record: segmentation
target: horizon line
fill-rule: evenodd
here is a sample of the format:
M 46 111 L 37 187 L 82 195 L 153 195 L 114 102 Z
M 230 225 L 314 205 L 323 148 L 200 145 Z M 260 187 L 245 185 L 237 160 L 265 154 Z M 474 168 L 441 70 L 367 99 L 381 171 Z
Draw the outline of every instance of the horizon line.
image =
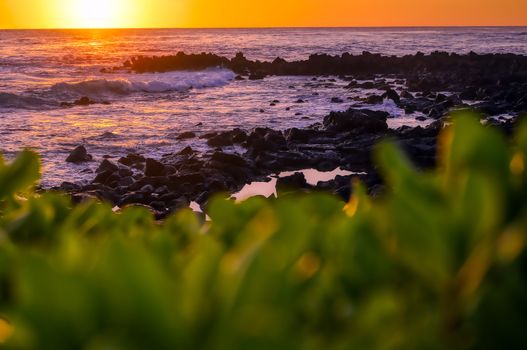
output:
M 409 29 L 432 28 L 440 28 L 444 29 L 455 28 L 527 28 L 527 24 L 525 25 L 408 25 L 386 26 L 310 26 L 283 26 L 241 27 L 53 27 L 31 28 L 0 28 L 3 31 L 15 31 L 20 30 L 24 31 L 37 30 L 164 30 L 224 30 L 228 29 L 235 30 L 243 30 L 282 29 Z

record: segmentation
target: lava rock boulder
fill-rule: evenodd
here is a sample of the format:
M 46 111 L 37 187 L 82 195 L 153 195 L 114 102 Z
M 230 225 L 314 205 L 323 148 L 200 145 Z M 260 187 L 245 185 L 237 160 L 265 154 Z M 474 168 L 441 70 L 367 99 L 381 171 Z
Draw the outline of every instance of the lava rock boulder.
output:
M 86 149 L 83 145 L 80 145 L 75 148 L 69 155 L 66 159 L 66 162 L 74 163 L 78 163 L 87 162 L 93 160 L 93 156 L 89 154 L 88 153 Z

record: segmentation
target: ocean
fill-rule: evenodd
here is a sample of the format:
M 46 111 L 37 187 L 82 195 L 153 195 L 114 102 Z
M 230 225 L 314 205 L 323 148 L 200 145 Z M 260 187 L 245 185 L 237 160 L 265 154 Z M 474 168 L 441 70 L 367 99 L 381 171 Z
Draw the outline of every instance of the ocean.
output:
M 329 29 L 143 29 L 109 30 L 38 30 L 0 31 L 0 152 L 10 159 L 22 148 L 32 147 L 43 156 L 43 186 L 57 185 L 64 181 L 80 182 L 90 180 L 98 163 L 78 165 L 64 162 L 68 154 L 76 145 L 84 144 L 98 161 L 104 156 L 118 157 L 135 151 L 154 157 L 180 150 L 189 145 L 198 150 L 207 150 L 203 139 L 177 140 L 179 133 L 194 131 L 198 136 L 208 132 L 235 128 L 249 129 L 260 126 L 282 129 L 290 127 L 303 127 L 317 122 L 330 111 L 345 109 L 353 105 L 356 97 L 365 96 L 376 91 L 353 91 L 343 104 L 331 103 L 333 97 L 342 97 L 346 82 L 328 77 L 326 81 L 312 82 L 311 77 L 271 77 L 256 81 L 237 81 L 233 72 L 219 68 L 196 72 L 173 72 L 157 74 L 101 73 L 101 69 L 120 65 L 132 56 L 170 55 L 182 50 L 188 53 L 210 52 L 229 57 L 242 51 L 248 59 L 270 60 L 279 57 L 289 60 L 305 59 L 313 53 L 341 54 L 347 52 L 358 54 L 364 51 L 399 56 L 419 52 L 429 53 L 436 50 L 460 53 L 511 53 L 527 55 L 527 28 L 333 28 Z M 419 125 L 415 114 L 408 115 L 388 100 L 371 108 L 391 112 L 390 126 Z M 70 102 L 85 96 L 107 103 L 67 108 L 59 106 L 61 102 Z M 305 103 L 294 103 L 301 98 Z

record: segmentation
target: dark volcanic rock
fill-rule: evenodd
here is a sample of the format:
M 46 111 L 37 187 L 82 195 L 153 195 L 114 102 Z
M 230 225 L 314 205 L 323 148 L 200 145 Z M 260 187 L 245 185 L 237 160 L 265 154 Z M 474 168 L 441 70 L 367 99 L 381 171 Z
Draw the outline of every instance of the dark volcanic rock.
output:
M 325 130 L 335 132 L 347 132 L 351 131 L 356 132 L 363 132 L 374 133 L 386 131 L 388 127 L 386 119 L 390 115 L 386 112 L 365 110 L 350 109 L 344 112 L 333 112 L 324 118 L 323 123 Z
M 130 190 L 135 191 L 139 191 L 148 185 L 153 187 L 154 188 L 162 187 L 163 186 L 167 186 L 169 182 L 169 177 L 165 176 L 145 176 L 140 178 L 129 187 Z
M 411 93 L 406 90 L 405 90 L 401 92 L 400 97 L 402 98 L 409 99 L 413 99 L 414 97 Z
M 134 153 L 130 153 L 125 157 L 120 158 L 118 161 L 120 163 L 127 166 L 131 166 L 143 163 L 147 160 L 142 156 Z
M 149 72 L 164 72 L 178 70 L 202 70 L 208 68 L 215 67 L 226 66 L 229 60 L 212 54 L 195 54 L 187 55 L 181 52 L 174 56 L 154 57 L 135 57 L 124 63 L 124 67 L 140 73 Z
M 525 95 L 527 91 L 527 56 L 508 54 L 488 54 L 480 55 L 473 53 L 465 55 L 436 52 L 427 55 L 420 53 L 400 57 L 375 54 L 364 52 L 359 55 L 344 54 L 337 56 L 322 54 L 311 55 L 308 60 L 289 62 L 279 58 L 271 62 L 253 61 L 247 59 L 240 53 L 231 59 L 211 54 L 187 54 L 180 52 L 173 56 L 153 57 L 135 57 L 120 68 L 137 72 L 161 72 L 175 70 L 202 69 L 213 67 L 226 67 L 241 75 L 248 75 L 253 79 L 259 79 L 271 75 L 285 75 L 322 76 L 337 75 L 350 82 L 347 89 L 374 89 L 387 90 L 382 97 L 392 99 L 409 113 L 419 111 L 429 115 L 432 106 L 423 107 L 403 100 L 413 100 L 413 95 L 407 91 L 417 92 L 417 96 L 428 99 L 435 104 L 446 102 L 443 106 L 434 106 L 435 111 L 446 111 L 453 104 L 445 94 L 435 94 L 440 91 L 457 91 L 462 99 L 486 101 L 477 106 L 484 114 L 495 115 L 511 112 L 525 112 L 527 108 L 527 99 Z M 385 79 L 379 79 L 377 75 L 391 75 L 397 77 L 396 83 L 408 85 L 400 95 L 393 89 L 393 84 Z M 315 77 L 314 82 L 332 82 L 332 79 L 326 80 Z M 379 103 L 375 96 L 366 103 Z M 435 112 L 430 116 L 435 117 L 443 113 Z M 90 103 L 85 99 L 82 103 Z M 338 102 L 339 96 L 333 101 Z M 460 101 L 453 103 L 458 106 Z M 301 98 L 298 103 L 304 102 Z
M 384 97 L 379 95 L 371 95 L 369 96 L 363 100 L 365 103 L 374 105 L 383 103 Z
M 93 160 L 93 156 L 87 153 L 87 151 L 85 147 L 81 145 L 77 147 L 69 154 L 69 155 L 66 160 L 66 162 L 77 163 L 85 162 Z
M 81 186 L 77 184 L 69 182 L 64 182 L 59 186 L 58 190 L 61 190 L 66 192 L 70 192 L 79 191 L 81 188 Z
M 312 187 L 308 185 L 303 173 L 298 172 L 292 175 L 286 177 L 282 177 L 278 178 L 276 187 L 278 195 L 282 196 L 288 193 L 294 192 L 300 190 L 306 190 Z
M 122 68 L 131 70 L 139 73 L 146 72 L 161 72 L 179 70 L 198 70 L 215 67 L 223 67 L 228 68 L 241 75 L 248 75 L 254 79 L 260 79 L 268 75 L 312 75 L 317 76 L 324 75 L 353 76 L 357 79 L 374 81 L 360 83 L 355 80 L 350 81 L 349 88 L 384 88 L 387 84 L 382 80 L 374 80 L 375 75 L 384 74 L 405 75 L 411 91 L 440 91 L 449 90 L 452 84 L 461 83 L 465 84 L 471 80 L 479 80 L 487 76 L 507 76 L 502 81 L 507 84 L 521 82 L 522 76 L 527 70 L 527 57 L 519 55 L 507 54 L 488 54 L 480 55 L 472 53 L 467 55 L 451 54 L 444 52 L 434 52 L 428 55 L 420 53 L 400 57 L 392 56 L 384 56 L 367 52 L 357 55 L 346 53 L 334 56 L 323 54 L 313 54 L 307 60 L 288 62 L 282 59 L 276 59 L 272 62 L 252 61 L 245 58 L 243 54 L 239 53 L 232 59 L 212 54 L 187 54 L 180 52 L 173 56 L 135 57 L 124 64 Z
M 111 171 L 101 171 L 103 172 L 99 172 L 93 181 L 93 183 L 106 184 L 111 176 L 113 175 L 113 172 Z
M 75 103 L 72 104 L 79 106 L 86 106 L 94 104 L 96 104 L 96 102 L 92 100 L 88 97 L 85 96 L 73 102 Z
M 432 100 L 425 97 L 419 97 L 417 98 L 406 98 L 401 100 L 398 104 L 401 108 L 405 109 L 406 113 L 412 113 L 417 111 L 428 114 L 430 110 L 434 107 L 436 103 Z
M 255 128 L 252 132 L 248 137 L 246 142 L 246 146 L 249 152 L 253 154 L 258 154 L 267 151 L 273 151 L 287 148 L 287 142 L 284 136 L 281 131 L 277 131 L 267 128 Z
M 193 132 L 184 132 L 177 136 L 176 139 L 180 140 L 191 139 L 196 137 L 196 134 Z
M 117 165 L 106 159 L 104 159 L 99 166 L 96 171 L 96 173 L 100 173 L 103 172 L 108 171 L 112 173 L 118 171 L 119 169 L 119 167 Z
M 427 117 L 429 118 L 436 119 L 442 118 L 444 114 L 444 110 L 443 110 L 440 108 L 432 108 L 428 113 Z
M 330 87 L 339 88 L 329 76 L 339 76 L 348 83 L 347 89 L 376 89 L 386 93 L 365 98 L 351 97 L 349 91 L 343 90 L 344 95 L 336 95 L 331 102 L 340 103 L 347 98 L 355 102 L 366 104 L 380 104 L 386 99 L 392 100 L 408 113 L 420 112 L 421 119 L 438 118 L 430 127 L 404 127 L 397 130 L 389 130 L 387 124 L 388 113 L 361 109 L 355 109 L 329 114 L 323 121 L 306 128 L 293 128 L 283 131 L 261 128 L 254 129 L 248 134 L 242 130 L 218 131 L 201 136 L 215 151 L 197 152 L 188 147 L 177 153 L 165 155 L 158 161 L 131 154 L 119 160 L 118 168 L 105 166 L 98 174 L 93 184 L 79 188 L 66 184 L 64 190 L 74 193 L 89 193 L 115 202 L 146 205 L 160 213 L 166 213 L 176 209 L 190 200 L 205 204 L 210 196 L 221 191 L 233 193 L 246 184 L 280 172 L 311 168 L 327 171 L 340 167 L 347 170 L 368 172 L 360 177 L 372 193 L 380 193 L 384 187 L 372 163 L 372 148 L 387 136 L 395 139 L 417 166 L 425 168 L 436 164 L 437 136 L 443 126 L 443 117 L 452 110 L 466 107 L 463 100 L 479 101 L 475 107 L 489 116 L 508 113 L 514 116 L 527 109 L 527 57 L 515 55 L 460 55 L 435 52 L 429 55 L 419 54 L 400 57 L 389 57 L 366 52 L 360 55 L 312 55 L 306 60 L 293 62 L 277 59 L 271 62 L 251 61 L 238 53 L 233 60 L 210 54 L 188 55 L 182 53 L 164 57 L 137 57 L 126 63 L 124 69 L 136 72 L 157 72 L 222 67 L 230 69 L 240 76 L 258 79 L 273 75 L 310 76 L 304 88 Z M 320 184 L 318 188 L 338 194 L 346 200 L 351 190 L 348 177 Z M 278 188 L 311 189 L 301 173 L 278 181 Z M 248 151 L 241 155 L 218 149 L 238 144 Z M 487 119 L 490 125 L 497 125 L 509 131 L 511 126 L 497 119 Z M 308 95 L 297 90 L 297 94 L 290 102 L 304 103 Z M 269 108 L 261 113 L 272 113 L 275 108 Z M 283 105 L 284 110 L 293 110 L 291 106 Z M 181 138 L 196 136 L 182 133 Z M 277 101 L 269 101 L 271 106 L 278 105 Z M 257 112 L 263 106 L 253 106 Z
M 166 170 L 164 165 L 158 161 L 150 158 L 149 157 L 146 161 L 145 172 L 145 176 L 161 176 L 165 175 Z
M 134 173 L 133 172 L 131 169 L 123 167 L 119 167 L 117 172 L 120 177 L 124 177 L 133 176 Z
M 323 182 L 319 182 L 316 186 L 317 190 L 327 191 L 339 196 L 345 201 L 349 201 L 351 194 L 351 190 L 352 176 L 338 176 L 333 180 Z
M 322 137 L 326 136 L 326 133 L 322 131 L 311 129 L 304 129 L 292 128 L 284 131 L 284 135 L 287 141 L 287 142 L 298 143 L 311 143 L 316 142 L 316 140 Z
M 244 167 L 248 165 L 247 161 L 245 159 L 238 155 L 234 154 L 229 154 L 221 152 L 216 152 L 211 156 L 211 161 L 217 162 L 226 166 L 233 166 Z
M 236 144 L 241 144 L 247 140 L 247 134 L 242 130 L 237 128 L 233 130 L 213 135 L 208 138 L 207 144 L 212 147 L 219 147 L 230 146 Z
M 178 210 L 186 208 L 188 208 L 190 204 L 190 202 L 187 198 L 183 196 L 179 196 L 179 197 L 173 199 L 167 202 L 169 210 L 172 212 Z
M 510 54 L 488 54 L 480 55 L 473 53 L 467 55 L 451 54 L 444 52 L 434 52 L 428 55 L 420 53 L 400 57 L 375 54 L 364 52 L 360 55 L 352 55 L 347 53 L 337 56 L 322 54 L 311 55 L 308 60 L 289 62 L 279 58 L 271 62 L 253 61 L 247 59 L 240 53 L 231 59 L 211 54 L 188 55 L 180 52 L 173 56 L 153 57 L 136 57 L 126 63 L 120 68 L 137 72 L 161 72 L 175 70 L 202 69 L 212 67 L 226 67 L 241 75 L 249 75 L 251 79 L 260 79 L 268 75 L 312 76 L 322 76 L 337 75 L 349 81 L 348 89 L 377 89 L 387 91 L 381 98 L 388 98 L 394 101 L 409 113 L 419 111 L 432 117 L 443 115 L 450 108 L 460 106 L 462 101 L 437 92 L 444 91 L 458 92 L 461 99 L 485 101 L 475 106 L 486 115 L 497 115 L 511 112 L 518 113 L 527 111 L 527 56 Z M 400 96 L 394 89 L 394 84 L 386 79 L 377 77 L 380 75 L 397 77 L 396 84 L 407 84 Z M 332 79 L 327 80 L 314 77 L 312 85 L 327 82 L 331 83 Z M 364 102 L 374 104 L 380 103 L 378 97 L 370 97 Z M 413 102 L 414 97 L 409 91 L 416 92 L 417 97 L 429 100 Z M 81 102 L 84 104 L 94 102 L 86 98 Z M 339 103 L 341 97 L 335 97 L 332 102 Z M 304 99 L 298 99 L 296 103 L 304 103 Z
M 98 197 L 120 205 L 138 204 L 150 206 L 158 212 L 160 217 L 185 205 L 191 200 L 205 204 L 210 196 L 219 192 L 233 193 L 249 182 L 259 181 L 269 175 L 283 171 L 313 168 L 323 171 L 330 171 L 338 167 L 355 171 L 374 172 L 370 155 L 375 144 L 388 135 L 397 137 L 401 145 L 420 168 L 430 166 L 435 163 L 436 137 L 442 125 L 435 123 L 426 128 L 402 128 L 396 131 L 388 130 L 386 124 L 387 113 L 352 109 L 345 112 L 329 114 L 322 123 L 305 129 L 292 128 L 283 132 L 265 128 L 254 129 L 244 142 L 248 152 L 242 155 L 218 151 L 200 154 L 188 148 L 183 152 L 165 155 L 159 161 L 132 154 L 118 161 L 122 164 L 145 164 L 145 176 L 138 177 L 127 167 L 116 165 L 107 160 L 102 162 L 100 171 L 90 187 L 78 188 L 67 185 L 65 189 L 72 193 L 92 191 Z M 300 172 L 278 180 L 278 191 L 282 194 L 292 191 L 313 189 Z M 322 184 L 317 188 L 327 190 L 346 199 L 350 194 L 349 177 Z M 368 175 L 365 180 L 369 189 L 380 188 L 381 182 L 377 177 Z M 215 134 L 231 140 L 246 133 L 233 132 Z
M 383 93 L 383 98 L 387 98 L 392 100 L 397 103 L 401 102 L 400 101 L 400 97 L 398 93 L 394 90 L 392 89 L 388 89 L 385 93 L 384 95 Z
M 308 186 L 307 182 L 303 173 L 299 172 L 298 172 L 286 177 L 282 177 L 278 178 L 277 183 L 277 187 L 302 188 L 300 187 L 304 188 Z
M 191 155 L 196 153 L 189 145 L 182 150 L 177 153 L 177 155 L 186 156 Z
M 251 73 L 248 78 L 250 80 L 261 80 L 265 78 L 266 76 L 266 74 L 262 72 L 253 72 L 255 73 Z
M 119 181 L 118 185 L 121 186 L 127 187 L 132 185 L 134 182 L 134 180 L 132 176 L 125 176 L 127 177 L 122 177 Z
M 121 199 L 119 201 L 117 204 L 121 207 L 132 204 L 144 204 L 148 201 L 148 197 L 144 194 L 142 193 L 132 192 L 127 194 Z
M 187 194 L 191 195 L 195 193 L 204 189 L 205 177 L 201 173 L 197 172 L 191 173 L 178 173 L 174 175 L 170 175 L 168 178 L 167 185 L 170 191 L 176 192 L 179 194 Z

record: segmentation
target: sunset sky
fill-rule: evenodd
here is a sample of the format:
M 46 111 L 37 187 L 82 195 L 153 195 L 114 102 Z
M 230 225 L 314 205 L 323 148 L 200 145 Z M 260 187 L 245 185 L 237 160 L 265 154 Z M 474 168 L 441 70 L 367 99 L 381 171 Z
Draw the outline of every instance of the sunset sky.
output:
M 341 0 L 169 0 L 0 0 L 0 28 L 69 28 L 92 27 L 269 27 L 308 26 L 468 26 L 491 25 L 501 26 L 514 25 L 527 25 L 527 1 L 522 0 Z

